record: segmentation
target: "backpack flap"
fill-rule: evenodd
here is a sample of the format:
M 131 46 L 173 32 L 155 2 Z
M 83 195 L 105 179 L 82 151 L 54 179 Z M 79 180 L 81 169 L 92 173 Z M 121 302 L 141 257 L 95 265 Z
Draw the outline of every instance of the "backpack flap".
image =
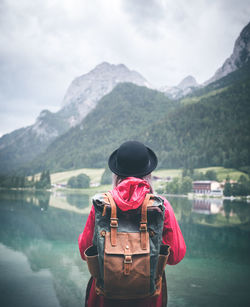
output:
M 105 236 L 105 252 L 108 254 L 120 255 L 121 254 L 128 254 L 135 255 L 146 254 L 150 252 L 149 238 L 149 234 L 150 233 L 146 232 L 146 248 L 142 250 L 141 243 L 140 232 L 132 233 L 128 233 L 118 232 L 117 235 L 117 244 L 114 246 L 112 246 L 109 232 L 107 232 Z

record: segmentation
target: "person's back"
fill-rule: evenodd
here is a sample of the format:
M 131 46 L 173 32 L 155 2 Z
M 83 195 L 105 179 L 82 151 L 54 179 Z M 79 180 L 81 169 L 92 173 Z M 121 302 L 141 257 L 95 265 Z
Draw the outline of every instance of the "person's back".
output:
M 118 212 L 129 219 L 140 211 L 147 195 L 151 195 L 151 200 L 154 201 L 153 190 L 150 181 L 150 174 L 157 164 L 157 159 L 153 151 L 138 142 L 126 142 L 110 156 L 109 163 L 109 167 L 114 174 L 114 188 L 109 194 L 117 207 Z M 98 278 L 95 276 L 90 282 L 87 288 L 86 299 L 86 306 L 153 306 L 165 306 L 167 293 L 164 277 L 159 291 L 152 294 L 159 294 L 154 296 L 148 294 L 145 298 L 125 300 L 124 294 L 120 300 L 108 298 L 99 294 L 106 295 L 98 290 Z M 173 210 L 170 204 L 162 196 L 157 199 L 162 199 L 162 203 L 165 211 L 163 218 L 162 233 L 162 243 L 166 246 L 170 246 L 170 254 L 167 261 L 168 264 L 175 264 L 182 260 L 185 254 L 186 248 L 179 226 L 175 218 Z M 86 256 L 85 252 L 92 244 L 96 245 L 95 227 L 99 222 L 94 206 L 92 206 L 90 213 L 83 232 L 79 237 L 79 247 L 82 258 L 86 261 Z M 141 291 L 138 279 L 138 287 L 135 281 L 133 291 L 137 294 Z M 150 242 L 150 237 L 154 231 L 151 229 L 147 228 L 145 229 Z M 111 291 L 110 295 L 112 296 L 112 284 L 109 285 L 109 278 L 107 281 L 107 288 Z M 129 279 L 123 278 L 123 283 L 115 290 L 119 292 L 119 287 L 123 287 L 124 283 Z M 164 260 L 161 264 L 159 259 L 158 266 L 164 268 Z M 129 270 L 133 267 L 129 264 L 123 264 Z M 93 197 L 94 202 L 102 202 L 95 197 Z M 105 270 L 101 264 L 98 270 Z M 134 235 L 139 238 L 138 241 L 142 240 L 140 235 Z M 151 273 L 154 266 L 151 260 Z M 112 275 L 112 266 L 108 273 Z M 160 253 L 160 247 L 158 247 L 156 252 Z M 103 207 L 103 215 L 107 209 Z M 157 276 L 157 271 L 152 273 Z M 129 243 L 126 247 L 130 248 Z M 110 240 L 110 234 L 107 239 Z M 102 248 L 99 247 L 99 253 Z M 152 245 L 151 247 L 151 255 L 152 253 Z

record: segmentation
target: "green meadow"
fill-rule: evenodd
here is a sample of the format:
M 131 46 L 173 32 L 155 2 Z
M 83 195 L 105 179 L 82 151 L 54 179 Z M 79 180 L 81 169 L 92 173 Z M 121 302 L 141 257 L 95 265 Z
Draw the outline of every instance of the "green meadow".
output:
M 90 177 L 90 188 L 84 189 L 79 189 L 57 188 L 60 189 L 66 189 L 72 192 L 80 192 L 85 194 L 92 195 L 98 192 L 103 192 L 109 190 L 111 187 L 111 185 L 100 185 L 101 178 L 105 168 L 83 168 L 79 169 L 61 172 L 51 173 L 51 184 L 66 184 L 69 179 L 73 176 L 76 176 L 83 173 Z M 230 168 L 218 167 L 210 167 L 206 168 L 200 168 L 193 170 L 198 172 L 205 173 L 209 170 L 212 170 L 216 172 L 217 177 L 219 181 L 223 181 L 228 177 L 233 180 L 238 180 L 241 175 L 245 175 L 244 173 L 235 169 Z M 153 172 L 152 175 L 158 177 L 163 180 L 155 181 L 154 184 L 154 188 L 156 189 L 163 186 L 165 184 L 164 181 L 167 177 L 173 178 L 182 176 L 182 169 L 160 169 Z M 39 174 L 36 175 L 38 178 Z

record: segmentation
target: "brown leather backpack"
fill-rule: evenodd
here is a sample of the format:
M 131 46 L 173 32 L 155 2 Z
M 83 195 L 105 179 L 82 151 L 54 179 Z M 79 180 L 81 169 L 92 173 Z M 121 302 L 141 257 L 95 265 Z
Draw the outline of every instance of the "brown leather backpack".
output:
M 137 299 L 157 295 L 161 292 L 162 282 L 162 278 L 171 247 L 162 244 L 162 234 L 165 208 L 163 200 L 158 196 L 151 194 L 147 194 L 142 205 L 138 209 L 125 212 L 121 211 L 116 205 L 110 192 L 105 194 L 98 195 L 93 198 L 93 202 L 95 209 L 95 231 L 93 241 L 93 245 L 86 250 L 85 253 L 90 273 L 96 281 L 96 293 L 112 299 Z

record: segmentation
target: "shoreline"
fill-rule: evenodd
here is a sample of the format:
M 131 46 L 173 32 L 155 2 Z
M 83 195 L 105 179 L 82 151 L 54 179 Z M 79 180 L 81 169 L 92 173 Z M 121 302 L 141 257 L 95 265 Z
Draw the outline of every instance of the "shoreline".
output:
M 214 199 L 229 200 L 233 201 L 234 200 L 243 200 L 249 202 L 250 202 L 250 195 L 246 196 L 229 196 L 231 197 L 220 195 L 222 196 L 217 195 L 199 194 L 190 193 L 186 194 L 171 194 L 165 193 L 162 195 L 166 196 L 184 198 L 188 198 L 189 200 L 198 199 Z
M 106 191 L 110 189 L 112 185 L 99 185 L 101 186 L 92 187 L 84 189 L 79 188 L 81 189 L 61 188 L 63 187 L 58 188 L 52 187 L 54 188 L 46 189 L 24 188 L 4 188 L 0 187 L 0 191 L 20 191 L 41 192 L 51 192 L 49 193 L 63 192 L 75 194 L 82 194 L 93 195 L 97 193 L 101 193 Z M 245 201 L 250 202 L 250 195 L 246 196 L 229 196 L 231 197 L 220 195 L 198 194 L 193 193 L 183 194 L 176 194 L 162 193 L 162 195 L 166 196 L 184 198 L 188 198 L 189 200 L 196 199 L 211 199 L 232 200 L 230 201 L 237 200 L 241 200 Z

